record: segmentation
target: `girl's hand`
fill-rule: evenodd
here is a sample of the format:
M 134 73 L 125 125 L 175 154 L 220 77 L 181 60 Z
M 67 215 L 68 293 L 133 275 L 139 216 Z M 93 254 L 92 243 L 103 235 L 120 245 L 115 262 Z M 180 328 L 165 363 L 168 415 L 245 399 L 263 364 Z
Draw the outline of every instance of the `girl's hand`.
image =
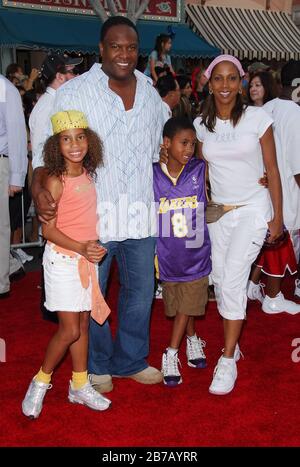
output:
M 168 153 L 166 148 L 163 144 L 161 145 L 160 146 L 160 152 L 159 154 L 160 158 L 159 162 L 162 163 L 167 164 L 168 162 Z
M 103 246 L 99 245 L 97 241 L 93 240 L 94 241 L 89 241 L 83 244 L 83 246 L 81 254 L 89 261 L 93 263 L 97 263 L 100 262 L 107 252 L 107 251 Z
M 283 234 L 283 223 L 281 219 L 277 220 L 278 219 L 274 219 L 268 223 L 268 227 L 270 232 L 270 235 L 268 239 L 267 240 L 268 243 L 272 243 L 273 242 Z

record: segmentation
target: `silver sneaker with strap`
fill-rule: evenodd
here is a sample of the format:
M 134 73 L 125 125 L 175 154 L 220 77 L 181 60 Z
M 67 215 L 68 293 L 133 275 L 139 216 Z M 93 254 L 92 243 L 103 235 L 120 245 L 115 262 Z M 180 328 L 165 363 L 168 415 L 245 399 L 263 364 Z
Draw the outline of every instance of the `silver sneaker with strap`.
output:
M 34 419 L 38 418 L 41 412 L 43 405 L 43 401 L 46 394 L 47 390 L 52 388 L 52 385 L 41 382 L 36 381 L 33 379 L 30 384 L 24 399 L 22 403 L 22 411 L 24 415 L 30 418 Z
M 89 381 L 81 388 L 77 390 L 73 388 L 72 381 L 70 381 L 68 398 L 70 402 L 84 405 L 94 410 L 103 411 L 109 408 L 111 404 L 111 401 L 97 392 L 92 386 Z
M 206 360 L 206 356 L 203 350 L 203 349 L 206 345 L 206 342 L 199 337 L 195 336 L 197 337 L 190 338 L 187 336 L 186 350 L 187 360 L 188 366 L 195 368 L 206 368 L 207 364 Z

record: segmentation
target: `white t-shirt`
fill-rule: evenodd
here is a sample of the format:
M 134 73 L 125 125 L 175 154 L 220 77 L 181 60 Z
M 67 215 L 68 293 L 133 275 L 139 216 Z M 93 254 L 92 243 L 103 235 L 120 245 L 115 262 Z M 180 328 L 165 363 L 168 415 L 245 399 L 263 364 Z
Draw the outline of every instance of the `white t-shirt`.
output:
M 264 105 L 264 109 L 268 112 L 274 121 L 273 126 L 276 148 L 279 171 L 280 171 L 283 194 L 283 216 L 286 227 L 291 230 L 300 228 L 300 189 L 293 175 L 300 174 L 300 107 L 292 101 L 276 98 Z
M 211 187 L 211 193 L 213 201 L 231 205 L 253 205 L 262 207 L 265 213 L 271 216 L 271 202 L 268 190 L 259 184 L 259 179 L 264 175 L 264 167 L 260 139 L 272 123 L 272 119 L 262 108 L 254 107 L 248 107 L 237 125 L 233 127 L 232 123 L 228 120 L 217 119 L 214 133 L 210 132 L 204 125 L 200 125 L 201 117 L 195 118 L 194 123 L 198 140 L 203 142 L 203 155 L 209 165 L 209 175 Z

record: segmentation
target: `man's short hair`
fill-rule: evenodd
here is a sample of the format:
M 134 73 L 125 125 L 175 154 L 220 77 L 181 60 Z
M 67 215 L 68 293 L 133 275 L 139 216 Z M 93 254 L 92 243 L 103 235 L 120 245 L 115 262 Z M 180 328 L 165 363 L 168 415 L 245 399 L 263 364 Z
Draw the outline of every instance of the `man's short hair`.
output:
M 134 23 L 126 17 L 122 16 L 112 16 L 104 22 L 101 29 L 100 38 L 100 42 L 104 41 L 106 35 L 110 28 L 115 27 L 113 26 L 125 25 L 131 28 L 136 32 L 138 38 L 139 40 L 139 36 L 138 31 Z
M 284 65 L 281 71 L 281 82 L 282 86 L 292 86 L 293 82 L 296 78 L 300 79 L 300 61 L 292 60 L 291 60 L 286 64 Z
M 165 124 L 163 130 L 163 137 L 167 137 L 171 139 L 179 132 L 183 130 L 191 130 L 195 132 L 196 132 L 195 128 L 192 122 L 186 117 L 171 117 Z

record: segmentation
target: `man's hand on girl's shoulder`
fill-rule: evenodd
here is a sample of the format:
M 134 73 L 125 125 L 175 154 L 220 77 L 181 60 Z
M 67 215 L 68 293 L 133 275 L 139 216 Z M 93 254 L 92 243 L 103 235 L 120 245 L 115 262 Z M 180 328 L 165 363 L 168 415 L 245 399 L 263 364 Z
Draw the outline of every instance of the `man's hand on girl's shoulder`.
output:
M 160 157 L 159 162 L 162 163 L 167 164 L 168 162 L 168 154 L 167 149 L 162 143 L 160 146 L 160 151 L 159 155 Z

